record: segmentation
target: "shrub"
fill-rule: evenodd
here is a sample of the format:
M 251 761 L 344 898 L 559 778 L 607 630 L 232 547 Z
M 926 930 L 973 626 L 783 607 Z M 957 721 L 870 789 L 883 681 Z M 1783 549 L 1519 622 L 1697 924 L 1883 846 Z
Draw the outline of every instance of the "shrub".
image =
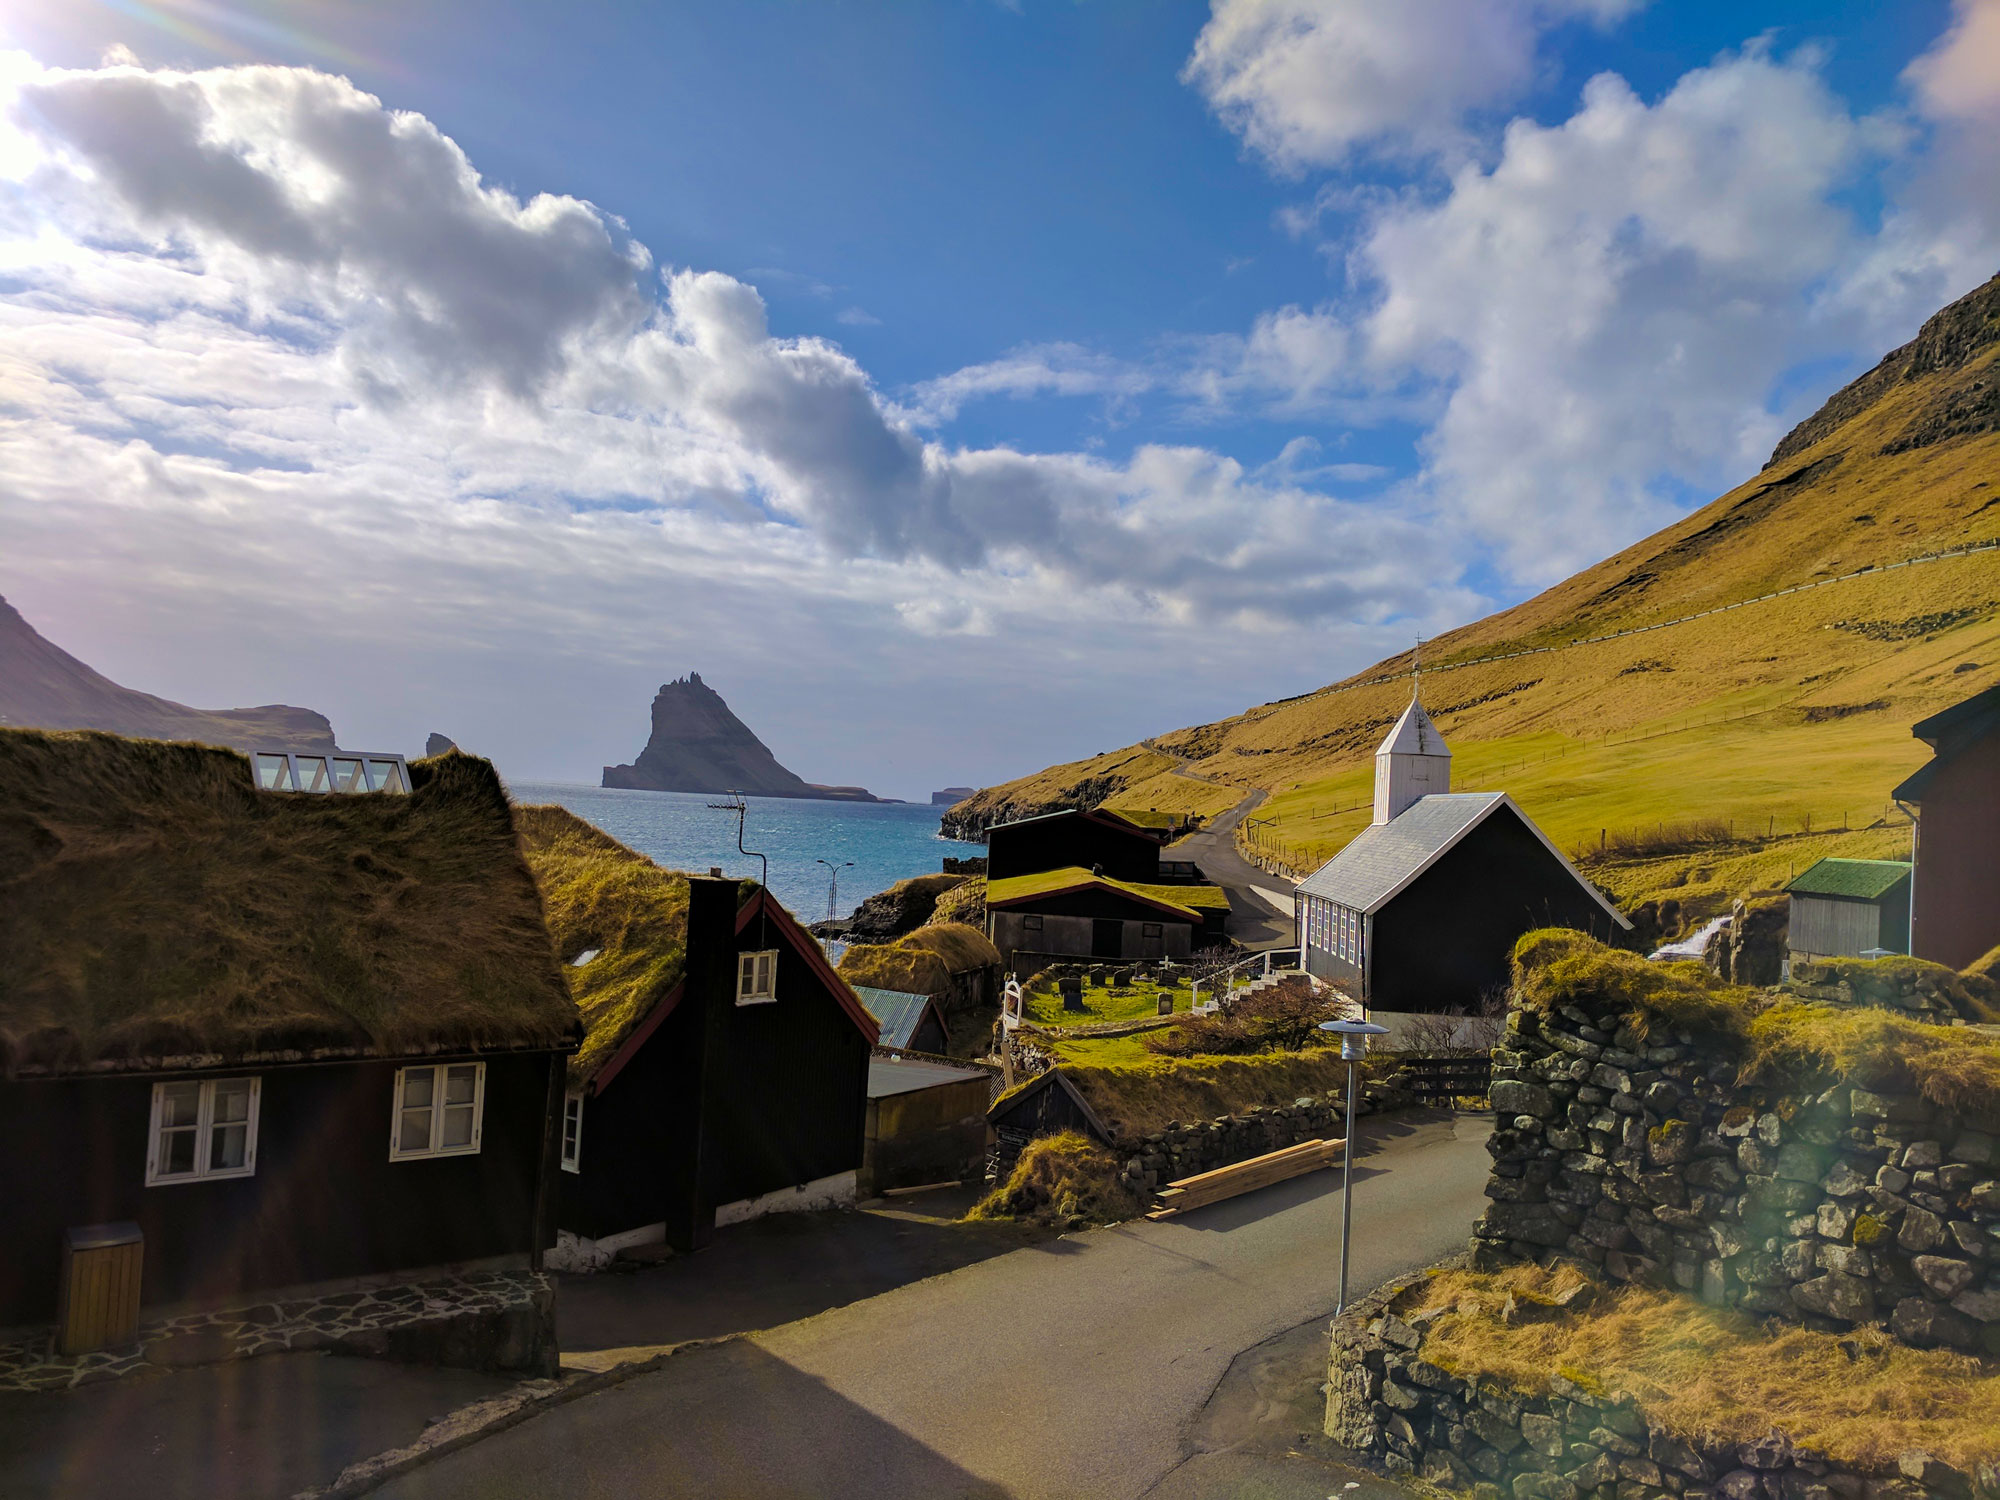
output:
M 1023 1218 L 1065 1227 L 1083 1223 L 1110 1223 L 1133 1216 L 1142 1207 L 1139 1198 L 1127 1188 L 1119 1175 L 1119 1164 L 1111 1151 L 1077 1132 L 1069 1131 L 1034 1139 L 1023 1151 L 1008 1178 L 971 1209 L 966 1217 L 975 1220 Z
M 1319 995 L 1305 976 L 1294 976 L 1235 1001 L 1227 1010 L 1211 1015 L 1189 1016 L 1165 1030 L 1147 1034 L 1142 1040 L 1147 1049 L 1165 1056 L 1238 1055 L 1278 1051 L 1297 1052 L 1325 1044 L 1324 1035 L 1316 1030 L 1319 1023 L 1345 1013 L 1343 1001 Z

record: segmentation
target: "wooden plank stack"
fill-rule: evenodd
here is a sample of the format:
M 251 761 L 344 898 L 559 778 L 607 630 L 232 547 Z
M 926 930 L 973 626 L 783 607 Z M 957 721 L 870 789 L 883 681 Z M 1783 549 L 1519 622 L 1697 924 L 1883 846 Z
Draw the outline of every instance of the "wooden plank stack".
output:
M 1337 1161 L 1345 1144 L 1344 1138 L 1308 1141 L 1222 1168 L 1172 1182 L 1158 1194 L 1158 1204 L 1146 1217 L 1159 1221 L 1193 1208 L 1201 1207 L 1317 1170 Z

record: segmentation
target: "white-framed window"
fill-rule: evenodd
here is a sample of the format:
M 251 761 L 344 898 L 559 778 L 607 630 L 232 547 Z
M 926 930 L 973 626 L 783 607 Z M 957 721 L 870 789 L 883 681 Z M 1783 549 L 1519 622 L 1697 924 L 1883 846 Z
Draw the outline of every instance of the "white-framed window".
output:
M 329 756 L 275 752 L 256 752 L 252 758 L 256 785 L 263 790 L 298 791 L 321 794 L 409 793 L 410 783 L 404 758 L 398 755 L 357 754 Z
M 146 1178 L 147 1186 L 254 1175 L 261 1089 L 258 1077 L 160 1082 L 153 1089 Z
M 742 1005 L 775 1001 L 775 983 L 778 955 L 778 950 L 762 950 L 739 953 L 736 1004 Z
M 584 1095 L 579 1091 L 566 1093 L 563 1111 L 560 1162 L 562 1169 L 574 1173 L 580 1173 L 580 1153 Z
M 403 1067 L 396 1074 L 390 1157 L 391 1161 L 477 1153 L 481 1145 L 485 1063 L 454 1063 Z

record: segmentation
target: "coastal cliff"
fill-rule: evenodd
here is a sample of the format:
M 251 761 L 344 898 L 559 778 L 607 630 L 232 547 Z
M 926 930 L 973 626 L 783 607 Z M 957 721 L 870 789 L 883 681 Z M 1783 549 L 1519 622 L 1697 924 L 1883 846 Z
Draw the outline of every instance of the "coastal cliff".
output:
M 662 685 L 652 705 L 651 738 L 632 764 L 604 767 L 601 785 L 607 788 L 714 793 L 734 791 L 756 796 L 872 802 L 879 800 L 862 788 L 811 784 L 777 762 L 773 754 L 730 709 L 722 697 L 694 674 Z

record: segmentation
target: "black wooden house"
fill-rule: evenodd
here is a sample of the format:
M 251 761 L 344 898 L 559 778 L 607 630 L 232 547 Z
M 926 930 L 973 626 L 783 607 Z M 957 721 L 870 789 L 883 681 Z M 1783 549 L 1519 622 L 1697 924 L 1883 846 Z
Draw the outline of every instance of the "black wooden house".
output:
M 1148 883 L 1161 879 L 1161 853 L 1168 831 L 1144 827 L 1107 810 L 1066 809 L 993 826 L 987 830 L 987 878 L 992 882 L 1076 866 L 1124 881 Z
M 862 1158 L 869 1060 L 878 1024 L 826 960 L 818 944 L 765 890 L 751 882 L 668 871 L 558 807 L 520 809 L 523 840 L 585 1027 L 562 1101 L 558 1266 L 599 1265 L 621 1249 L 662 1240 L 677 1249 L 700 1248 L 719 1226 L 772 1211 L 851 1203 Z
M 143 1233 L 141 1303 L 213 1304 L 456 1268 L 537 1270 L 553 1236 L 554 1128 L 567 1055 L 580 1031 L 499 781 L 487 762 L 454 754 L 409 766 L 408 791 L 263 791 L 244 756 L 223 749 L 79 734 L 0 729 L 0 1326 L 48 1321 L 56 1312 L 65 1232 L 123 1220 Z

